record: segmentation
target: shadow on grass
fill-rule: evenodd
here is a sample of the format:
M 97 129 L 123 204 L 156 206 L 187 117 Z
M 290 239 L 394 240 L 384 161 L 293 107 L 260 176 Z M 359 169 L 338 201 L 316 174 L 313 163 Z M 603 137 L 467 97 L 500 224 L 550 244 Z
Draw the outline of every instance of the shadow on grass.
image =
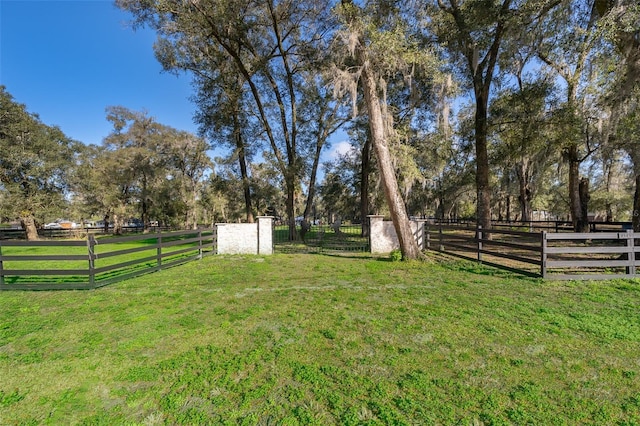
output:
M 445 253 L 429 251 L 428 256 L 440 264 L 455 270 L 470 273 L 477 275 L 490 276 L 501 276 L 512 279 L 524 279 L 529 280 L 532 278 L 541 278 L 539 273 L 504 265 L 484 260 L 480 262 L 476 259 L 467 256 L 450 253 Z M 453 267 L 452 263 L 456 264 Z
M 467 257 L 435 252 L 426 252 L 425 266 L 430 261 L 437 263 L 453 270 L 471 273 L 475 275 L 490 276 L 500 276 L 512 279 L 523 279 L 540 278 L 539 274 L 486 261 L 479 263 L 475 260 Z M 373 260 L 379 262 L 405 264 L 406 262 L 392 259 L 389 255 L 375 255 L 370 253 L 328 252 L 310 252 L 306 254 L 321 256 L 339 258 L 347 258 L 365 260 Z
M 319 251 L 315 252 L 310 252 L 307 254 L 327 257 L 342 258 L 347 258 L 365 260 L 380 260 L 384 261 L 389 259 L 387 259 L 372 255 L 371 253 L 359 252 L 352 252 L 330 251 Z

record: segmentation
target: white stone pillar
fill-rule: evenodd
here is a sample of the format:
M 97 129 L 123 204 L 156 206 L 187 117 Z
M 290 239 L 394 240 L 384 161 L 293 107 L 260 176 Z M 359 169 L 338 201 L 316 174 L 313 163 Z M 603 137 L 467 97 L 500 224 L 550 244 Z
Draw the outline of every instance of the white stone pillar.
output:
M 257 246 L 259 255 L 269 255 L 273 254 L 273 217 L 269 216 L 258 216 L 257 219 L 257 224 L 258 230 L 257 234 L 258 242 Z
M 377 254 L 388 253 L 397 248 L 399 248 L 398 240 L 392 222 L 383 222 L 384 217 L 380 215 L 369 215 L 370 227 L 370 247 L 371 253 Z

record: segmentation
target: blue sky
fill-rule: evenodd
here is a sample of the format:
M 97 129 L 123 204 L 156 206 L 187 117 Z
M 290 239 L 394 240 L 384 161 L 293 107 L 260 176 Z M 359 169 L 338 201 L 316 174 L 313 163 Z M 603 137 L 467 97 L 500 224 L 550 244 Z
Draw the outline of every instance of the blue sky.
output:
M 156 37 L 154 32 L 147 29 L 133 30 L 129 25 L 130 15 L 116 8 L 111 0 L 68 0 L 64 1 L 0 0 L 0 82 L 18 103 L 25 104 L 30 112 L 38 114 L 45 124 L 59 126 L 66 135 L 81 142 L 99 144 L 112 130 L 106 119 L 105 107 L 119 104 L 133 110 L 145 110 L 160 123 L 196 133 L 197 128 L 192 119 L 196 107 L 188 100 L 192 93 L 189 76 L 184 74 L 177 76 L 164 72 L 154 56 L 152 47 Z

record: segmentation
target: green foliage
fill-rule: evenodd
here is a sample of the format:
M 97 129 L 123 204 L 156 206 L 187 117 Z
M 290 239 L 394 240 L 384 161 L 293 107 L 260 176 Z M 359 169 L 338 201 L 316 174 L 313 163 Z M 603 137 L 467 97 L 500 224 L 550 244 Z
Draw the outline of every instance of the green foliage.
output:
M 396 250 L 391 251 L 389 257 L 391 261 L 396 262 L 402 260 L 402 255 L 401 251 L 396 249 Z
M 45 125 L 36 114 L 28 112 L 26 106 L 16 102 L 4 86 L 0 86 L 0 162 L 0 199 L 2 203 L 1 220 L 14 220 L 22 218 L 32 217 L 41 222 L 64 211 L 66 204 L 65 197 L 68 193 L 69 185 L 69 175 L 74 165 L 75 154 L 78 150 L 78 143 L 66 137 L 59 128 Z
M 5 392 L 0 389 L 0 407 L 6 407 L 19 402 L 24 399 L 25 395 L 21 394 L 17 389 L 11 392 Z
M 136 112 L 120 106 L 114 106 L 107 109 L 107 118 L 113 125 L 113 130 L 100 147 L 88 146 L 80 156 L 80 166 L 74 178 L 74 189 L 83 203 L 83 209 L 87 217 L 109 215 L 112 222 L 120 225 L 130 217 L 140 218 L 147 226 L 152 218 L 163 224 L 190 230 L 197 222 L 197 201 L 201 196 L 204 174 L 213 166 L 206 153 L 208 146 L 203 139 L 158 123 L 144 112 Z

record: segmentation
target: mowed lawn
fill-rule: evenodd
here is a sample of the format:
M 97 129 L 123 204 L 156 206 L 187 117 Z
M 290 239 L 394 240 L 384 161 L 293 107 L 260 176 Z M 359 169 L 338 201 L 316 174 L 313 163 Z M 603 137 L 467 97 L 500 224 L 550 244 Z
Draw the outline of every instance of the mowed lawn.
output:
M 460 261 L 433 259 L 427 262 L 403 263 L 355 255 L 351 257 L 320 255 L 276 255 L 267 257 L 215 256 L 92 291 L 0 292 L 0 424 L 154 425 L 158 424 L 341 425 L 411 424 L 514 425 L 636 425 L 640 424 L 640 281 L 624 280 L 593 282 L 544 282 Z

